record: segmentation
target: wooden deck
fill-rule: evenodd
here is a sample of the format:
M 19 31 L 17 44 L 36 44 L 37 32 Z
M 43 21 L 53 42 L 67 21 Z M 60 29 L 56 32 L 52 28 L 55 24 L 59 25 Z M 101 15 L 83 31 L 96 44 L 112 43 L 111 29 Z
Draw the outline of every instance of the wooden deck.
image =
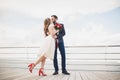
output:
M 29 73 L 28 69 L 12 68 L 0 68 L 0 80 L 120 80 L 120 72 L 114 72 L 98 71 L 68 71 L 72 74 L 70 75 L 65 75 L 61 73 L 61 70 L 58 75 L 52 75 L 53 71 L 54 70 L 48 70 L 44 71 L 48 74 L 47 75 L 46 77 L 40 76 L 38 76 L 37 71 L 38 73 L 38 69 L 34 69 L 33 73 L 31 73 L 33 74 Z

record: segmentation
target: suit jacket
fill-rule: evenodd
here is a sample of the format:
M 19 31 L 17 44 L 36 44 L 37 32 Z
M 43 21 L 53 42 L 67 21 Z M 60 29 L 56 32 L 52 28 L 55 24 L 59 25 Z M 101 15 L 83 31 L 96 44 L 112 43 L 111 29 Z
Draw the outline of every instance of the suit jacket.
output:
M 61 28 L 58 34 L 57 33 L 57 38 L 60 44 L 61 41 L 62 43 L 63 41 L 63 36 L 67 33 L 65 31 L 64 24 L 60 24 L 62 25 L 62 30 Z

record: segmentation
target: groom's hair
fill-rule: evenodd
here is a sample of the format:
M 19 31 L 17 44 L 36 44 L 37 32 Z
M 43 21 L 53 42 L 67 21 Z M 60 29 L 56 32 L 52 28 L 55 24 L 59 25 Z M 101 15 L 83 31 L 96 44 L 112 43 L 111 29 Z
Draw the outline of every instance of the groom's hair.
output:
M 50 16 L 53 17 L 56 19 L 57 19 L 59 18 L 55 15 Z

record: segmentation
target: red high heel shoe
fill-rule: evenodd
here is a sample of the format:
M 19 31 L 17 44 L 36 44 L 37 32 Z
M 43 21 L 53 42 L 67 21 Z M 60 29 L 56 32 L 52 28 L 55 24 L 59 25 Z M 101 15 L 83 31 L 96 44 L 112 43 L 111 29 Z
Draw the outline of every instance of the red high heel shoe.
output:
M 43 68 L 40 68 L 39 71 L 39 76 L 41 75 L 44 76 L 48 76 L 43 72 Z
M 30 73 L 31 72 L 32 74 L 32 71 L 35 66 L 35 65 L 36 64 L 32 63 L 28 65 Z

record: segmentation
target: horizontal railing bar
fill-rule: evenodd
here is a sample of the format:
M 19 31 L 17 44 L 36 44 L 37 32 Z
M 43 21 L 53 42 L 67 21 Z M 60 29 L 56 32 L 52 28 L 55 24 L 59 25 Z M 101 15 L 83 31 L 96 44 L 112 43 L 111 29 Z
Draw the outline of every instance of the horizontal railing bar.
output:
M 90 64 L 68 64 L 68 63 L 65 65 L 75 65 L 73 66 L 77 65 L 81 65 L 79 66 L 84 65 L 94 66 L 92 65 L 101 66 L 120 66 L 120 64 L 111 64 L 113 63 L 109 64 L 105 63 L 106 64 L 92 64 L 94 63 Z M 18 63 L 17 62 L 15 63 L 13 62 L 11 63 L 12 62 L 8 63 L 3 62 L 5 63 L 1 62 L 1 64 L 28 64 L 30 62 L 22 63 Z M 54 65 L 49 63 L 48 63 L 45 65 Z M 57 65 L 62 65 L 60 63 Z
M 69 54 L 120 54 L 120 53 L 107 53 L 103 52 L 105 53 L 66 53 Z
M 4 52 L 6 53 L 0 53 L 1 54 L 37 54 L 37 52 L 35 53 L 28 53 L 30 52 L 26 53 L 28 52 L 24 53 L 8 53 Z M 106 54 L 105 52 L 103 53 L 65 53 L 68 54 Z M 107 53 L 108 54 L 120 54 L 120 53 Z M 58 52 L 58 54 L 59 54 L 59 53 Z
M 1 54 L 35 54 L 33 53 L 29 53 L 25 52 L 27 53 L 0 53 Z
M 120 45 L 91 45 L 89 46 L 64 46 L 67 48 L 74 48 L 87 47 L 120 47 Z
M 118 72 L 119 74 L 120 70 L 116 69 L 112 70 L 100 69 L 94 69 L 96 70 L 90 69 L 68 69 L 66 70 L 73 71 L 88 71 L 92 72 L 90 71 L 94 72 L 98 71 L 96 72 Z M 1 70 L 3 68 L 3 69 L 7 68 L 11 69 L 9 68 L 14 69 L 29 69 L 25 67 L 2 67 L 0 65 Z M 45 70 L 54 70 L 52 69 L 46 68 Z M 38 70 L 40 68 L 36 67 L 35 70 Z
M 79 64 L 80 63 L 84 63 L 85 61 L 85 65 L 87 63 L 96 63 L 93 61 L 89 61 L 89 62 L 85 60 L 82 61 L 82 60 L 77 61 L 79 60 L 75 61 L 77 60 L 70 61 L 72 60 L 67 60 L 67 63 L 70 63 L 71 62 Z M 0 61 L 1 62 L 12 62 L 10 63 L 15 62 L 24 62 L 25 63 L 34 62 L 36 60 L 15 60 L 17 61 L 13 60 L 8 60 L 10 61 Z M 104 60 L 100 60 L 99 63 L 97 60 L 96 62 L 97 64 L 106 63 L 111 63 L 116 64 L 118 62 L 114 63 L 109 61 L 108 62 Z M 61 60 L 58 60 L 58 63 L 61 63 Z M 52 63 L 52 61 L 48 61 L 50 62 L 46 62 L 48 63 Z M 100 62 L 100 61 L 101 61 L 102 62 Z
M 64 46 L 67 48 L 73 48 L 86 47 L 120 47 L 120 45 L 89 45 L 87 46 Z M 8 47 L 4 46 L 6 47 L 0 47 L 1 48 L 41 48 L 38 46 L 8 46 L 10 47 L 6 46 Z
M 117 63 L 110 62 L 99 62 L 101 63 L 94 62 L 90 62 L 84 63 L 84 61 L 82 62 L 76 63 L 78 62 L 74 63 L 67 62 L 67 65 L 109 65 L 114 66 L 112 65 L 119 66 L 120 66 L 120 63 L 115 62 Z M 1 64 L 7 64 L 5 63 L 10 64 L 26 64 L 31 62 L 27 61 L 0 61 Z M 53 64 L 51 63 L 53 62 L 49 62 L 45 64 L 50 65 Z M 59 63 L 57 64 L 60 64 L 60 60 Z M 33 60 L 32 62 L 34 62 Z
M 120 58 L 95 58 L 97 59 L 93 58 L 95 59 L 91 58 L 65 58 L 68 60 L 120 60 Z M 18 59 L 37 59 L 35 58 L 28 58 L 18 57 Z M 62 58 L 57 58 L 60 59 Z M 11 59 L 13 59 L 12 57 Z M 9 59 L 10 59 L 10 58 L 9 57 Z M 14 57 L 14 59 L 15 59 L 15 58 Z
M 97 59 L 99 58 L 95 59 L 87 58 L 83 59 L 79 58 L 66 58 L 68 59 L 81 60 L 120 60 L 120 58 L 111 58 L 113 59 L 109 58 L 101 58 Z
M 17 62 L 21 61 L 25 62 L 26 61 L 35 61 L 37 59 L 0 59 L 0 61 L 11 61 L 9 62 L 15 61 L 19 61 Z M 72 61 L 79 61 L 86 62 L 86 60 L 76 60 L 72 59 L 74 60 L 67 59 L 66 61 L 69 61 L 67 62 Z M 99 61 L 105 62 L 105 60 L 101 60 Z M 61 59 L 58 59 L 59 62 L 61 62 Z M 91 61 L 89 62 L 93 62 L 95 61 Z M 87 62 L 88 62 L 88 61 L 87 60 Z M 109 62 L 109 61 L 108 60 L 108 62 Z

